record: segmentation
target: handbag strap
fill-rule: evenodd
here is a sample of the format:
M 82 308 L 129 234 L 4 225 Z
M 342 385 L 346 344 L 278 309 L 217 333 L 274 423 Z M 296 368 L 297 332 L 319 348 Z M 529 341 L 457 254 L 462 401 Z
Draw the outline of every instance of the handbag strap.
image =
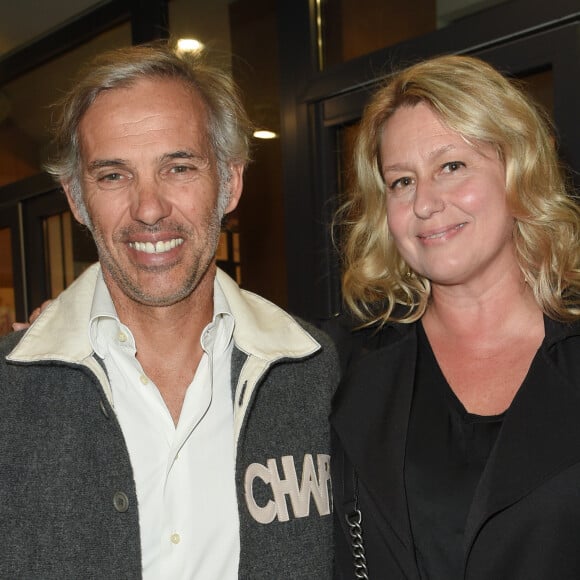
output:
M 363 540 L 362 517 L 362 513 L 359 506 L 358 495 L 358 477 L 352 464 L 347 458 L 345 453 L 343 453 L 343 473 L 344 508 L 345 518 L 349 531 L 351 539 L 351 546 L 355 576 L 356 579 L 369 580 L 364 544 Z

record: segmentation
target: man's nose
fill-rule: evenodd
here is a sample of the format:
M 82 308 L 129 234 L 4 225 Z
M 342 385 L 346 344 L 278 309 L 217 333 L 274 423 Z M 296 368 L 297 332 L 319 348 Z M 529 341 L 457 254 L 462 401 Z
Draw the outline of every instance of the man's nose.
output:
M 153 178 L 141 179 L 134 185 L 133 197 L 131 207 L 131 217 L 136 220 L 148 225 L 153 225 L 164 218 L 168 217 L 171 212 L 171 206 L 165 194 L 163 185 Z

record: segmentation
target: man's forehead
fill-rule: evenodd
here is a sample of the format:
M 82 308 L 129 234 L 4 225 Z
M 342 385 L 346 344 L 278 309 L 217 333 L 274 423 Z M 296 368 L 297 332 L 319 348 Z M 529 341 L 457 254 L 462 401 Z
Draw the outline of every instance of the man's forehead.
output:
M 115 87 L 101 92 L 86 111 L 79 123 L 78 132 L 81 149 L 92 148 L 96 143 L 114 146 L 116 139 L 120 146 L 146 146 L 155 142 L 174 138 L 176 142 L 167 149 L 168 153 L 174 150 L 194 150 L 198 154 L 206 156 L 208 144 L 208 121 L 207 108 L 197 91 L 178 80 L 154 77 L 142 79 L 128 86 Z

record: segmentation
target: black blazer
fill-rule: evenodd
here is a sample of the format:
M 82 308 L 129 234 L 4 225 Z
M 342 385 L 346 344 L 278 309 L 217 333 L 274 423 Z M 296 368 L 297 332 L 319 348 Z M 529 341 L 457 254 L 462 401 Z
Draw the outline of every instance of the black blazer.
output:
M 546 337 L 524 383 L 512 403 L 476 491 L 466 524 L 464 574 L 465 580 L 580 580 L 580 323 L 566 325 L 545 319 Z M 327 329 L 335 338 L 342 356 L 344 377 L 337 394 L 331 419 L 334 440 L 333 473 L 334 508 L 336 521 L 336 578 L 354 578 L 354 570 L 350 551 L 351 541 L 345 521 L 345 504 L 352 500 L 350 489 L 351 465 L 356 470 L 364 540 L 370 579 L 420 579 L 413 547 L 404 486 L 404 465 L 407 429 L 413 389 L 417 346 L 416 325 L 393 325 L 353 332 L 341 325 Z

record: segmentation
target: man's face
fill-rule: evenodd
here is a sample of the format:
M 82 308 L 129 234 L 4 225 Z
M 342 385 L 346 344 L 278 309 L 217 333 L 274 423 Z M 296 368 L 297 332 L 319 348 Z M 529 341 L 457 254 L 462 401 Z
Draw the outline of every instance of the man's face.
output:
M 215 157 L 208 140 L 206 107 L 200 97 L 175 80 L 159 79 L 143 79 L 127 88 L 119 88 L 101 92 L 82 119 L 79 128 L 81 151 L 83 194 L 105 279 L 114 300 L 127 298 L 144 305 L 169 306 L 191 295 L 203 280 L 213 279 L 215 266 L 214 257 L 222 218 L 217 208 L 220 185 Z M 232 165 L 226 187 L 229 198 L 226 213 L 236 208 L 242 188 L 242 166 Z M 69 193 L 69 188 L 64 185 L 75 216 L 82 221 Z

